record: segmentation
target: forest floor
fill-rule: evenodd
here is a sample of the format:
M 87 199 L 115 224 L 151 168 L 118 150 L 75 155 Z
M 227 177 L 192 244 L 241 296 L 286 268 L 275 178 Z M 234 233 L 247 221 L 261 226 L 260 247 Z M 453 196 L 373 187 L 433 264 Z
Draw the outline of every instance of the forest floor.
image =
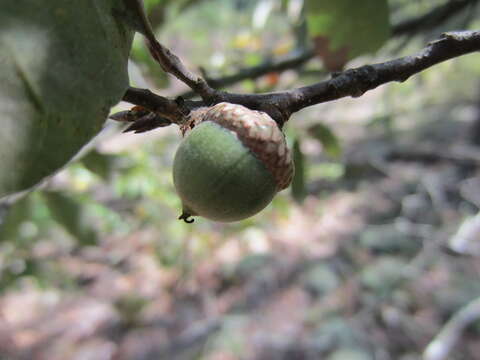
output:
M 344 141 L 345 176 L 335 181 L 321 180 L 308 184 L 309 193 L 302 205 L 291 205 L 287 213 L 265 230 L 252 229 L 213 240 L 208 257 L 198 262 L 189 257 L 190 248 L 195 247 L 195 237 L 185 244 L 180 266 L 160 266 L 149 228 L 120 238 L 106 236 L 98 245 L 55 255 L 58 267 L 74 279 L 75 286 L 69 289 L 41 288 L 28 281 L 0 297 L 0 359 L 74 360 L 138 360 L 173 359 L 238 360 L 324 359 L 480 360 L 480 244 L 479 196 L 480 176 L 480 148 L 471 142 L 474 121 L 434 122 L 396 136 L 364 134 Z

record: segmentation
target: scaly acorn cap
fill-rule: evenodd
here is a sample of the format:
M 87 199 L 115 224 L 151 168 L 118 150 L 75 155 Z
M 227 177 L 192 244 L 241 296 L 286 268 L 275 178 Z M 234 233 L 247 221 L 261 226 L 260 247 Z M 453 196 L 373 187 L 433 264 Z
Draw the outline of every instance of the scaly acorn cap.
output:
M 277 185 L 277 191 L 283 190 L 289 186 L 292 180 L 294 172 L 294 166 L 290 150 L 286 143 L 285 136 L 279 128 L 277 124 L 267 113 L 253 110 L 241 105 L 223 102 L 208 108 L 200 108 L 192 112 L 189 120 L 186 125 L 181 128 L 183 135 L 199 123 L 206 121 L 212 121 L 229 130 L 261 161 L 273 176 Z

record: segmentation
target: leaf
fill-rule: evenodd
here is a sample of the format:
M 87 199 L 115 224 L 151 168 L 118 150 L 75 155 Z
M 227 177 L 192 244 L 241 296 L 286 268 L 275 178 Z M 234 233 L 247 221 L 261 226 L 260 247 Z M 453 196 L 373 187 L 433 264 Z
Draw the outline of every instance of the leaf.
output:
M 342 152 L 341 146 L 339 140 L 329 127 L 321 123 L 315 125 L 308 129 L 308 133 L 313 137 L 321 143 L 326 154 L 332 157 L 337 158 L 341 156 Z
M 319 56 L 326 61 L 326 65 L 329 70 L 340 70 L 348 60 L 363 54 L 374 52 L 380 48 L 389 37 L 390 33 L 388 0 L 338 0 L 334 1 L 326 0 L 306 0 L 306 6 L 307 22 L 310 34 L 315 41 Z
M 169 84 L 169 78 L 165 72 L 152 57 L 148 49 L 145 45 L 143 39 L 138 37 L 134 40 L 131 53 L 131 59 L 137 63 L 140 67 L 143 73 L 148 77 L 149 81 L 153 81 L 158 88 L 166 88 Z
M 78 240 L 81 245 L 93 245 L 97 243 L 97 234 L 91 223 L 92 218 L 90 218 L 81 204 L 72 198 L 60 192 L 54 192 L 46 191 L 42 193 L 46 201 L 52 217 L 60 225 L 71 235 Z
M 19 228 L 22 223 L 30 219 L 32 211 L 30 198 L 31 197 L 27 196 L 10 205 L 5 205 L 7 204 L 0 205 L 0 241 L 16 241 L 19 236 Z
M 95 150 L 89 152 L 86 156 L 81 159 L 82 164 L 90 171 L 101 177 L 104 180 L 108 180 L 114 166 L 115 156 L 111 155 L 102 154 Z
M 147 12 L 151 11 L 154 7 L 160 6 L 164 7 L 164 4 L 169 2 L 167 1 L 169 0 L 144 0 L 144 5 Z
M 291 189 L 293 198 L 299 203 L 302 203 L 305 198 L 307 194 L 305 180 L 305 165 L 304 167 L 305 159 L 304 155 L 302 152 L 300 146 L 300 141 L 297 137 L 294 142 L 293 147 L 293 158 L 295 166 L 295 173 L 292 182 Z
M 340 48 L 336 50 L 332 50 L 330 44 L 330 39 L 324 36 L 317 36 L 313 38 L 315 53 L 321 58 L 326 69 L 330 71 L 339 71 L 343 70 L 345 65 L 349 59 L 349 48 L 346 46 Z
M 0 198 L 31 187 L 66 164 L 101 128 L 111 107 L 120 100 L 128 85 L 127 63 L 133 32 L 116 14 L 124 11 L 122 2 L 113 0 L 77 1 L 51 0 L 45 1 L 14 0 L 3 0 L 0 13 L 0 107 L 1 111 L 0 160 L 2 167 L 0 174 Z

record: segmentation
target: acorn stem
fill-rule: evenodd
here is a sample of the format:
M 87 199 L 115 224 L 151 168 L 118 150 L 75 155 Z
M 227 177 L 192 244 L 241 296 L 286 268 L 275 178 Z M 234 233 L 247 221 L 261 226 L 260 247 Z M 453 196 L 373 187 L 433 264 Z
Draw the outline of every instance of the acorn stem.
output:
M 180 220 L 184 220 L 184 222 L 189 224 L 194 222 L 196 220 L 192 219 L 194 218 L 188 219 L 193 216 L 192 215 L 188 213 L 184 212 L 182 212 L 178 219 Z

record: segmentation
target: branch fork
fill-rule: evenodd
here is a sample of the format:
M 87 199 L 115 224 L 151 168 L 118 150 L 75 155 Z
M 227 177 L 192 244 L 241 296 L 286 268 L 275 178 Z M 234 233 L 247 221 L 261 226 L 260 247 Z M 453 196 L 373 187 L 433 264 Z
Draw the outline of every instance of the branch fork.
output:
M 332 78 L 311 85 L 274 93 L 250 94 L 231 93 L 214 89 L 201 77 L 188 70 L 177 56 L 159 42 L 155 37 L 144 11 L 141 0 L 124 0 L 128 7 L 135 12 L 141 25 L 140 32 L 144 35 L 149 49 L 154 59 L 159 63 L 163 70 L 171 74 L 190 87 L 194 93 L 200 96 L 201 100 L 196 101 L 179 99 L 173 100 L 155 94 L 148 90 L 130 87 L 124 96 L 123 100 L 142 107 L 154 113 L 149 122 L 144 119 L 143 129 L 147 129 L 156 123 L 163 124 L 168 122 L 183 125 L 191 111 L 203 106 L 209 106 L 222 102 L 228 102 L 242 105 L 254 110 L 264 111 L 282 127 L 292 114 L 306 107 L 346 97 L 360 97 L 366 92 L 389 82 L 404 82 L 412 76 L 441 62 L 472 53 L 480 51 L 480 31 L 464 31 L 444 33 L 439 39 L 431 42 L 418 53 L 381 63 L 367 65 L 332 74 Z

